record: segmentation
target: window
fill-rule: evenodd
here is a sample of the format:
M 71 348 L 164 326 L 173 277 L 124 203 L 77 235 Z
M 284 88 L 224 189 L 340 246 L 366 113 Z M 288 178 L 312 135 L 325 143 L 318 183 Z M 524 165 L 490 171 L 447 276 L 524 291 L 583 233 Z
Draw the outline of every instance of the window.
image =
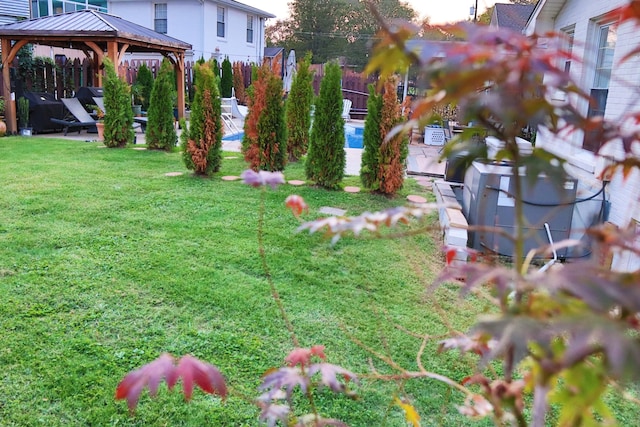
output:
M 594 78 L 590 94 L 592 98 L 587 114 L 589 118 L 593 117 L 604 116 L 605 112 L 609 86 L 612 71 L 615 46 L 617 39 L 616 29 L 613 23 L 599 26 L 597 33 L 595 72 Z M 601 144 L 598 131 L 586 132 L 582 148 L 592 152 L 596 152 L 600 148 Z
M 154 30 L 159 33 L 166 34 L 168 29 L 167 20 L 167 3 L 159 3 L 154 5 L 155 7 L 154 26 Z
M 566 73 L 570 72 L 572 58 L 571 57 L 573 48 L 575 32 L 575 26 L 571 26 L 571 27 L 560 30 L 564 33 L 566 39 L 564 48 L 569 55 L 569 57 L 565 59 L 563 68 Z
M 92 9 L 107 13 L 107 0 L 31 0 L 31 8 L 32 18 L 48 16 L 65 12 L 72 12 L 85 9 Z
M 220 37 L 225 37 L 225 8 L 221 7 L 217 7 L 217 36 Z
M 253 43 L 254 41 L 254 17 L 249 15 L 247 15 L 247 28 L 246 39 L 247 43 Z

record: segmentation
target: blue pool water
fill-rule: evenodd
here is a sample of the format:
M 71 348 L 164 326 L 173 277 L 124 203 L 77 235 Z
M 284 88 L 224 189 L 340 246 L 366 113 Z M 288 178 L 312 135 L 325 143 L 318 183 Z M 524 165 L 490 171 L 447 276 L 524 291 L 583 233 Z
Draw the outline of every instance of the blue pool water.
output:
M 363 138 L 364 128 L 361 126 L 356 126 L 349 124 L 345 124 L 345 148 L 350 148 L 363 149 Z M 226 135 L 222 138 L 224 142 L 225 141 L 242 141 L 244 134 L 244 132 L 234 134 Z
M 363 138 L 364 128 L 360 126 L 354 126 L 349 124 L 345 124 L 345 148 L 354 148 L 363 149 Z

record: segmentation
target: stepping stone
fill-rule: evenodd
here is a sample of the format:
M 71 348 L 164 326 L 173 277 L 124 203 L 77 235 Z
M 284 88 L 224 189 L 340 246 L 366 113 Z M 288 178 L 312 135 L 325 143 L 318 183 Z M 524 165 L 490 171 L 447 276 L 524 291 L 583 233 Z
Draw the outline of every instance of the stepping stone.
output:
M 227 157 L 223 157 L 226 159 L 238 159 L 238 156 L 225 156 Z
M 240 179 L 240 177 L 238 176 L 223 176 L 220 178 L 224 181 L 235 181 Z
M 422 204 L 427 202 L 426 198 L 423 197 L 418 195 L 408 195 L 407 198 L 408 201 L 412 203 L 418 204 Z
M 148 149 L 144 147 L 133 147 L 133 150 L 141 151 L 146 150 Z
M 305 184 L 305 181 L 299 180 L 290 180 L 289 179 L 288 184 L 295 186 L 300 186 Z
M 427 180 L 419 180 L 417 179 L 416 181 L 417 185 L 428 189 L 432 189 L 432 182 Z
M 339 216 L 343 216 L 346 214 L 346 210 L 341 209 L 332 207 L 328 207 L 324 206 L 326 207 L 322 207 L 319 209 L 319 213 L 328 215 Z
M 360 188 L 355 186 L 346 186 L 344 189 L 345 192 L 352 193 L 356 193 L 360 192 Z
M 183 174 L 182 172 L 169 172 L 164 174 L 166 175 L 164 176 L 172 177 L 184 175 Z

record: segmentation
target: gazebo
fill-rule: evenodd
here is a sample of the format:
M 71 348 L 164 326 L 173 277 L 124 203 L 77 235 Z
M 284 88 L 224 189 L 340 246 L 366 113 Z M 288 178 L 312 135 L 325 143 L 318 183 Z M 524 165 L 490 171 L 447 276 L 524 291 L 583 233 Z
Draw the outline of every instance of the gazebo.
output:
M 105 56 L 111 60 L 118 70 L 126 52 L 147 52 L 160 53 L 173 63 L 177 80 L 177 104 L 179 117 L 184 117 L 185 105 L 184 92 L 185 88 L 184 67 L 185 51 L 192 49 L 191 45 L 187 43 L 125 20 L 119 17 L 91 10 L 82 10 L 74 12 L 28 20 L 0 26 L 0 47 L 2 54 L 2 70 L 3 80 L 2 95 L 6 101 L 11 99 L 10 75 L 10 67 L 19 49 L 28 43 L 36 43 L 49 46 L 79 49 L 93 62 L 95 69 L 101 69 Z M 17 130 L 17 126 L 15 106 L 13 102 L 6 102 L 5 115 L 8 131 L 14 134 Z M 94 86 L 102 86 L 102 74 L 98 73 L 94 77 Z

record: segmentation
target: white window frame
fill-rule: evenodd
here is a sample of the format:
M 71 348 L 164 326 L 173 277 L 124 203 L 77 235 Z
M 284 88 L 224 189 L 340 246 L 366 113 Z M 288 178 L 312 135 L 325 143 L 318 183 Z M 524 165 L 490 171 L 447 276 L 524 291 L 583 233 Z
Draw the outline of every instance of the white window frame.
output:
M 247 15 L 247 25 L 246 38 L 246 42 L 250 44 L 254 44 L 255 36 L 255 17 L 252 15 Z
M 168 10 L 167 3 L 154 3 L 154 30 L 159 33 L 166 34 L 168 33 Z M 162 24 L 165 24 L 163 29 Z
M 226 21 L 227 9 L 221 6 L 217 6 L 216 33 L 218 38 L 226 38 Z
M 613 63 L 617 41 L 617 22 L 613 21 L 596 22 L 592 39 L 594 48 L 593 51 L 593 69 L 588 81 L 590 82 L 588 87 L 589 95 L 599 97 L 601 102 L 594 108 L 590 103 L 587 108 L 587 116 L 592 117 L 605 115 L 609 88 L 614 64 Z M 585 133 L 582 143 L 582 148 L 593 153 L 597 152 L 601 145 L 598 141 L 589 140 L 589 135 Z M 610 38 L 613 34 L 613 42 L 611 46 Z M 606 37 L 603 38 L 603 31 L 606 30 Z

